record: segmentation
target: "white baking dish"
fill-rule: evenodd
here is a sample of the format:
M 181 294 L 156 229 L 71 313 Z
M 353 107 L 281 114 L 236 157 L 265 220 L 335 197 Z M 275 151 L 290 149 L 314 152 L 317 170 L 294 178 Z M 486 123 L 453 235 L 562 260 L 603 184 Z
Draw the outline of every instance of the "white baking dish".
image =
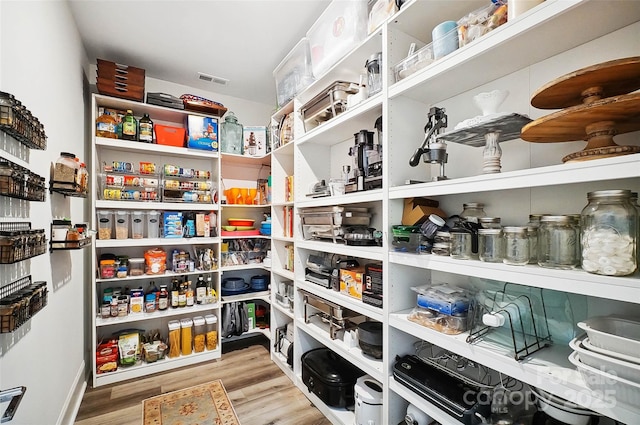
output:
M 630 409 L 639 414 L 640 398 L 640 384 L 606 373 L 585 364 L 580 360 L 579 353 L 573 352 L 569 357 L 569 361 L 577 368 L 586 384 L 597 396 L 607 403 L 623 403 Z
M 585 337 L 582 341 L 582 345 L 586 350 L 594 352 L 628 362 L 640 365 L 640 359 L 637 355 L 631 356 L 623 354 L 618 353 L 592 345 L 590 341 L 589 337 Z
M 630 318 L 615 316 L 608 316 L 606 317 L 595 317 L 579 323 L 577 325 L 586 332 L 592 345 L 601 348 L 626 355 L 635 356 L 640 352 L 640 322 Z
M 584 335 L 572 340 L 569 345 L 575 351 L 579 353 L 580 361 L 584 364 L 605 372 L 610 373 L 633 382 L 640 384 L 640 365 L 631 363 L 588 350 L 583 346 L 582 342 L 585 337 Z

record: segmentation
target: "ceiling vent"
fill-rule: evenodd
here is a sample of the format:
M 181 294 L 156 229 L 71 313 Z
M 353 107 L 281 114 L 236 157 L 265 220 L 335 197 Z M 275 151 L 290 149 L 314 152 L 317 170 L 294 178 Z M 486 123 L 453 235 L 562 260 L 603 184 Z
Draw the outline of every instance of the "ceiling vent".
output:
M 229 82 L 229 80 L 224 78 L 214 76 L 200 72 L 198 72 L 198 78 L 203 81 L 208 82 L 214 83 L 222 85 L 227 85 Z

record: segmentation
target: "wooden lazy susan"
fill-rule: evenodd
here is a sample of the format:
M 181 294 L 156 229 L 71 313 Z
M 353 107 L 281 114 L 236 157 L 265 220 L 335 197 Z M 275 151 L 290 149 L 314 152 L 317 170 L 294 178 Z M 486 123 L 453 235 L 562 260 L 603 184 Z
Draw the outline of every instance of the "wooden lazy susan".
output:
M 587 145 L 583 150 L 564 156 L 563 162 L 581 161 L 636 153 L 640 153 L 640 146 L 619 146 L 612 140 L 615 135 L 640 130 L 640 93 L 632 93 L 640 88 L 640 57 L 632 57 L 607 62 L 584 68 L 561 77 L 540 88 L 532 97 L 531 102 L 532 106 L 543 109 L 566 108 L 531 122 L 522 128 L 521 139 L 531 142 L 551 143 L 581 140 L 587 141 Z

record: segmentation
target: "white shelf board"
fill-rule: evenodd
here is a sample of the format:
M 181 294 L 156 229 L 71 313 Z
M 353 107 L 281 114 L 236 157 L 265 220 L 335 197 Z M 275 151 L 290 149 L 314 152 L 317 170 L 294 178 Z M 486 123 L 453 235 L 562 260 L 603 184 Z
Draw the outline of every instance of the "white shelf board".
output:
M 128 276 L 124 278 L 117 278 L 103 279 L 97 278 L 96 283 L 112 282 L 116 282 L 123 283 L 126 287 L 128 284 L 122 282 L 128 282 L 138 280 L 148 280 L 164 278 L 180 277 L 188 275 L 197 275 L 202 274 L 217 273 L 219 269 L 205 271 L 203 270 L 196 270 L 192 272 L 185 272 L 175 273 L 169 270 L 162 274 L 145 274 L 137 276 Z
M 226 343 L 242 339 L 259 335 L 263 335 L 270 340 L 271 336 L 269 329 L 254 328 L 240 335 L 233 336 L 225 338 L 222 338 L 222 343 Z
M 271 205 L 269 204 L 261 204 L 257 205 L 253 204 L 230 204 L 224 203 L 220 205 L 220 207 L 226 209 L 266 209 L 271 207 Z
M 247 165 L 271 167 L 271 153 L 261 156 L 253 156 L 243 155 L 228 153 L 222 153 L 221 151 L 220 156 L 225 165 L 233 164 L 236 165 L 242 165 L 247 166 Z
M 294 142 L 299 146 L 308 143 L 319 144 L 329 146 L 337 144 L 354 138 L 354 134 L 363 129 L 373 129 L 376 120 L 382 113 L 382 93 L 379 93 L 364 101 L 351 109 L 344 112 L 314 128 L 306 132 L 303 136 L 296 138 Z
M 264 291 L 252 292 L 236 295 L 226 296 L 222 296 L 221 304 L 239 301 L 260 300 L 270 304 L 270 290 Z
M 286 278 L 290 280 L 295 280 L 295 275 L 293 271 L 286 270 L 281 268 L 276 269 L 272 267 L 272 272 L 278 275 Z
M 175 358 L 166 358 L 153 363 L 145 363 L 128 367 L 119 366 L 118 370 L 104 374 L 96 374 L 94 378 L 95 386 L 101 386 L 150 375 L 156 373 L 191 365 L 205 361 L 208 361 L 220 358 L 222 350 L 218 349 L 210 351 L 205 351 Z
M 294 111 L 294 100 L 292 99 L 286 103 L 275 112 L 271 117 L 272 120 L 278 122 L 286 115 Z
M 223 266 L 219 269 L 224 272 L 245 270 L 260 269 L 269 271 L 270 269 L 271 268 L 265 266 L 261 263 L 253 263 L 251 264 L 240 265 L 234 266 Z
M 508 282 L 541 288 L 627 302 L 640 299 L 640 277 L 637 273 L 629 277 L 623 277 L 605 276 L 588 273 L 580 269 L 572 270 L 560 270 L 544 268 L 536 265 L 512 266 L 499 263 L 488 263 L 477 260 L 457 260 L 450 257 L 427 254 L 426 255 L 390 252 L 388 260 L 392 263 L 462 275 Z
M 95 200 L 95 209 L 112 209 L 116 210 L 121 209 L 144 210 L 162 210 L 191 211 L 214 211 L 218 210 L 218 204 L 187 203 L 149 202 L 125 201 Z
M 289 201 L 285 202 L 274 202 L 270 205 L 275 208 L 289 206 L 294 206 L 294 202 L 292 201 Z
M 148 238 L 134 239 L 130 238 L 126 239 L 110 239 L 104 240 L 96 239 L 95 244 L 96 248 L 119 248 L 126 247 L 149 246 L 165 246 L 169 245 L 173 246 L 186 245 L 191 245 L 214 244 L 220 242 L 220 238 L 193 237 L 195 238 Z
M 512 353 L 503 347 L 482 341 L 471 345 L 466 342 L 467 332 L 457 335 L 446 335 L 407 320 L 409 311 L 389 314 L 389 326 L 434 344 L 440 347 L 497 370 L 523 382 L 588 408 L 603 415 L 625 423 L 640 423 L 640 411 L 635 407 L 624 406 L 620 403 L 612 407 L 609 402 L 604 401 L 593 394 L 584 381 L 579 373 L 569 361 L 568 357 L 572 350 L 568 346 L 556 345 L 542 349 L 520 362 L 515 360 Z
M 618 2 L 613 8 L 607 2 L 582 0 L 547 0 L 521 17 L 505 24 L 433 63 L 423 69 L 393 85 L 389 89 L 389 98 L 404 96 L 433 104 L 467 91 L 563 52 L 640 20 L 640 9 L 635 1 Z M 434 13 L 434 6 L 432 2 L 415 1 L 397 17 L 395 27 L 410 34 L 424 32 L 416 27 L 416 19 L 407 19 L 407 25 L 403 26 L 403 21 L 410 16 L 421 17 L 435 15 L 442 21 L 441 15 Z M 426 28 L 434 28 L 422 20 L 418 24 Z M 590 26 L 588 31 L 579 31 L 586 26 Z
M 290 141 L 285 144 L 280 146 L 276 149 L 272 151 L 272 155 L 276 155 L 293 156 L 294 154 L 294 145 L 295 144 Z
M 298 289 L 302 289 L 308 292 L 338 304 L 351 310 L 366 316 L 377 321 L 383 322 L 384 318 L 382 309 L 376 307 L 365 303 L 348 295 L 326 288 L 314 283 L 302 280 L 298 280 L 296 283 Z
M 421 410 L 442 425 L 461 425 L 461 422 L 456 419 L 442 410 L 437 406 L 428 401 L 420 395 L 396 381 L 392 375 L 389 379 L 389 389 L 396 393 L 401 397 Z
M 486 174 L 441 181 L 407 185 L 393 187 L 389 189 L 389 199 L 398 199 L 425 196 L 433 196 L 505 190 L 511 189 L 566 185 L 573 183 L 582 183 L 616 179 L 635 178 L 640 176 L 640 153 L 616 157 L 599 159 L 512 171 L 494 174 Z
M 286 242 L 290 242 L 290 243 L 294 242 L 294 237 L 274 236 L 272 234 L 271 239 L 275 241 Z
M 306 197 L 298 202 L 296 202 L 296 208 L 303 208 L 340 205 L 347 205 L 370 202 L 381 202 L 384 196 L 383 189 L 373 189 L 373 190 L 353 192 L 338 196 L 331 196 L 315 198 Z
M 343 341 L 338 339 L 332 340 L 329 335 L 329 325 L 321 322 L 319 318 L 317 322 L 306 324 L 303 319 L 299 318 L 295 322 L 296 327 L 300 330 L 311 336 L 319 342 L 351 363 L 380 382 L 383 382 L 383 368 L 384 364 L 382 359 L 378 360 L 374 359 L 363 354 L 359 347 L 348 347 Z
M 161 311 L 157 311 L 150 313 L 129 314 L 124 317 L 116 317 L 104 319 L 97 315 L 95 321 L 96 327 L 117 325 L 125 323 L 135 323 L 148 320 L 152 320 L 188 314 L 203 314 L 220 308 L 220 303 L 214 303 L 212 304 L 196 304 L 192 307 L 176 308 L 169 307 L 167 310 Z
M 383 261 L 385 254 L 382 247 L 372 246 L 352 246 L 340 243 L 325 242 L 319 241 L 296 240 L 295 244 L 299 248 L 338 254 L 379 261 Z
M 327 405 L 315 394 L 307 389 L 306 385 L 300 380 L 298 387 L 303 393 L 324 416 L 331 421 L 332 425 L 351 425 L 355 424 L 355 413 L 344 408 L 331 407 Z
M 294 318 L 294 313 L 290 310 L 281 305 L 276 301 L 272 303 L 271 304 L 271 308 L 274 309 L 274 308 L 281 313 L 286 316 L 293 320 Z
M 219 158 L 218 152 L 163 145 L 151 143 L 147 143 L 100 137 L 95 137 L 95 143 L 97 147 L 129 153 L 133 152 L 144 152 L 156 155 L 160 154 L 165 155 L 169 155 L 178 157 L 195 158 Z

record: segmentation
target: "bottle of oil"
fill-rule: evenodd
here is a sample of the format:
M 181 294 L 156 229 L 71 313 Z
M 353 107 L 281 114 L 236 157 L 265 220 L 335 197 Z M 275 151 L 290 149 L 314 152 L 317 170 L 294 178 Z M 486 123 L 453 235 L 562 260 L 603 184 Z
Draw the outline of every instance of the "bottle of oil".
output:
M 109 114 L 104 113 L 96 119 L 96 137 L 117 138 L 116 126 L 117 124 L 115 118 Z
M 146 112 L 139 121 L 139 130 L 138 141 L 148 143 L 153 143 L 153 122 Z
M 138 131 L 137 125 L 137 121 L 133 114 L 132 110 L 127 110 L 125 117 L 123 118 L 122 127 L 122 139 L 127 140 L 137 141 L 138 139 L 137 135 Z

